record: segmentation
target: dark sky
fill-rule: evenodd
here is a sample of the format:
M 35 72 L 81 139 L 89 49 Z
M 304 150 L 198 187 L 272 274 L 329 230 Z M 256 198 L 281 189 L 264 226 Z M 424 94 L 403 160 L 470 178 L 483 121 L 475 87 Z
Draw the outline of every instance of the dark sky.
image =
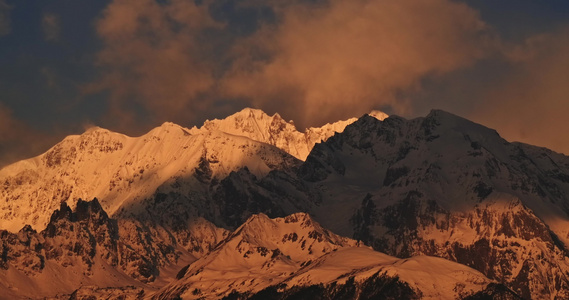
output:
M 139 135 L 168 120 L 186 126 L 199 125 L 206 119 L 223 117 L 245 107 L 258 107 L 271 114 L 278 112 L 301 128 L 361 115 L 375 108 L 410 118 L 424 115 L 432 108 L 444 109 L 496 129 L 506 138 L 544 146 L 569 155 L 569 0 L 467 0 L 319 0 L 265 1 L 255 0 L 83 0 L 0 0 L 0 166 L 41 153 L 68 134 L 78 134 L 94 124 L 131 135 Z

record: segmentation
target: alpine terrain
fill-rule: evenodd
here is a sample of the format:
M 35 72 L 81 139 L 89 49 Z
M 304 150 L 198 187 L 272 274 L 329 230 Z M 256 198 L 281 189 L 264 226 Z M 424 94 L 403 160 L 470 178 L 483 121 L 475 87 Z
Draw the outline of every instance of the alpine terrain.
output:
M 503 140 L 496 131 L 443 111 L 435 110 L 425 117 L 409 120 L 377 112 L 299 132 L 293 123 L 255 109 L 245 109 L 222 120 L 213 120 L 189 129 L 168 122 L 140 137 L 130 137 L 96 127 L 80 135 L 67 137 L 44 154 L 0 169 L 0 298 L 50 298 L 213 299 L 383 299 L 569 299 L 569 157 L 544 148 Z

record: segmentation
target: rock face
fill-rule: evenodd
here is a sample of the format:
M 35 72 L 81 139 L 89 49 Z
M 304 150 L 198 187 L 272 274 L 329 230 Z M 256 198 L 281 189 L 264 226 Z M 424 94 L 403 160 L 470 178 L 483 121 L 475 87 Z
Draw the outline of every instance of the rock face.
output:
M 108 266 L 112 268 L 121 269 L 122 256 L 119 247 L 119 230 L 116 221 L 109 218 L 96 199 L 87 203 L 79 199 L 75 213 L 63 202 L 58 210 L 53 213 L 47 226 L 43 231 L 37 232 L 27 225 L 16 234 L 6 231 L 1 231 L 0 236 L 0 265 L 3 270 L 1 288 L 3 293 L 15 292 L 18 297 L 31 297 L 72 290 L 77 282 L 83 279 L 104 274 L 117 278 L 112 274 L 100 270 L 102 265 Z M 42 281 L 48 277 L 54 276 L 54 272 L 59 273 L 60 283 L 52 277 L 52 283 Z M 24 288 L 31 282 L 37 282 L 31 285 L 37 288 Z M 21 275 L 28 277 L 27 281 L 21 282 Z M 66 280 L 70 276 L 75 279 Z
M 90 202 L 85 202 L 81 200 L 77 203 L 77 211 L 73 212 L 66 204 L 62 203 L 60 209 L 54 212 L 46 229 L 38 233 L 28 225 L 24 227 L 16 234 L 5 231 L 1 232 L 0 247 L 3 253 L 0 263 L 4 269 L 13 267 L 28 275 L 32 275 L 43 270 L 47 261 L 53 261 L 64 267 L 80 263 L 86 274 L 91 274 L 91 267 L 93 266 L 97 247 L 100 256 L 110 265 L 117 266 L 119 261 L 117 253 L 118 229 L 116 221 L 109 219 L 96 199 Z
M 402 260 L 372 250 L 353 240 L 338 236 L 323 228 L 305 213 L 298 213 L 283 218 L 271 219 L 264 215 L 255 215 L 232 233 L 210 253 L 183 269 L 178 275 L 178 280 L 168 285 L 152 296 L 153 299 L 221 299 L 348 299 L 382 297 L 399 297 L 405 299 L 455 299 L 473 295 L 486 289 L 491 281 L 479 272 L 465 266 L 442 259 L 426 256 Z
M 65 202 L 61 203 L 60 209 L 55 211 L 52 215 L 46 229 L 41 232 L 44 242 L 41 246 L 45 255 L 45 260 L 52 260 L 63 266 L 73 265 L 76 259 L 80 258 L 86 273 L 89 274 L 94 263 L 95 255 L 98 254 L 105 262 L 111 266 L 118 266 L 119 260 L 117 243 L 119 238 L 119 232 L 117 224 L 115 220 L 111 220 L 100 205 L 96 198 L 92 201 L 88 202 L 78 200 L 75 213 Z
M 133 300 L 137 300 L 144 299 L 145 293 L 144 289 L 132 286 L 120 287 L 112 287 L 102 288 L 94 286 L 85 286 L 76 290 L 69 295 L 61 295 L 61 297 L 56 297 L 56 299 L 74 300 L 85 299 L 83 300 L 100 299 L 116 299 Z

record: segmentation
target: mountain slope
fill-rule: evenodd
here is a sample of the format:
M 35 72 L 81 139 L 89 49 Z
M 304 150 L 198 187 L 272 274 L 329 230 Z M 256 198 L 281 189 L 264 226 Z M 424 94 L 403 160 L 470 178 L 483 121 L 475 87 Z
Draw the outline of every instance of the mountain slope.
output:
M 291 156 L 272 146 L 243 137 L 231 135 L 217 131 L 206 131 L 192 135 L 185 129 L 172 123 L 167 123 L 138 138 L 133 138 L 98 128 L 94 128 L 79 136 L 70 136 L 44 154 L 34 158 L 16 163 L 0 170 L 0 180 L 3 184 L 0 195 L 5 200 L 0 205 L 0 228 L 16 231 L 27 223 L 41 229 L 47 223 L 50 211 L 56 209 L 63 200 L 72 205 L 79 198 L 99 198 L 103 207 L 113 216 L 125 211 L 135 213 L 146 210 L 142 202 L 153 198 L 157 190 L 167 193 L 173 190 L 185 194 L 199 195 L 202 199 L 195 199 L 183 209 L 190 215 L 195 215 L 196 210 L 206 211 L 199 207 L 211 181 L 220 180 L 232 172 L 245 167 L 256 176 L 262 176 L 274 169 L 289 169 L 295 167 L 299 162 Z
M 171 123 L 165 124 L 140 137 L 130 137 L 95 127 L 78 136 L 70 136 L 40 156 L 19 162 L 0 170 L 0 196 L 4 201 L 0 202 L 0 227 L 15 233 L 27 223 L 40 230 L 49 225 L 52 210 L 60 209 L 70 210 L 83 198 L 99 197 L 101 207 L 115 220 L 122 234 L 112 241 L 119 243 L 111 253 L 116 256 L 113 267 L 142 282 L 152 282 L 161 274 L 162 269 L 179 261 L 181 251 L 192 257 L 199 257 L 205 254 L 225 236 L 226 232 L 210 223 L 205 218 L 225 227 L 238 226 L 254 212 L 267 212 L 274 216 L 285 216 L 285 212 L 303 210 L 301 203 L 275 203 L 245 200 L 245 205 L 236 210 L 226 205 L 233 196 L 234 180 L 262 178 L 274 169 L 290 174 L 301 162 L 278 148 L 246 137 L 244 133 L 229 134 L 215 129 L 193 131 Z M 29 266 L 34 270 L 35 261 L 44 257 L 30 254 Z
M 273 170 L 291 171 L 301 163 L 290 155 L 305 158 L 315 143 L 322 141 L 342 130 L 356 118 L 325 125 L 319 128 L 310 128 L 304 133 L 298 132 L 293 124 L 286 122 L 277 114 L 271 117 L 259 110 L 246 109 L 222 120 L 207 121 L 201 128 L 187 129 L 171 123 L 166 123 L 139 137 L 130 137 L 96 127 L 81 135 L 68 137 L 40 156 L 15 163 L 0 170 L 0 197 L 6 200 L 0 204 L 0 227 L 15 232 L 26 224 L 41 228 L 47 224 L 49 212 L 57 208 L 62 200 L 72 206 L 78 198 L 87 199 L 97 197 L 106 211 L 113 216 L 126 212 L 136 214 L 149 208 L 144 202 L 155 201 L 157 196 L 174 194 L 186 198 L 183 211 L 190 215 L 204 215 L 211 219 L 220 219 L 216 214 L 216 208 L 206 205 L 211 188 L 231 173 L 245 168 L 259 179 Z M 386 118 L 385 114 L 376 111 L 371 114 L 378 118 Z

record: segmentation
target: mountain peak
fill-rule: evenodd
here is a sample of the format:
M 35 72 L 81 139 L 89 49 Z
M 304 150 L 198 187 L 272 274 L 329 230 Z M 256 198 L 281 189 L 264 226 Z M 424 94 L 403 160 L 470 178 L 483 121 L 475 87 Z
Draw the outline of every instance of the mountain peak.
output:
M 439 109 L 432 109 L 426 117 L 426 119 L 434 119 L 442 121 L 465 121 L 472 122 L 464 118 L 449 112 Z
M 272 117 L 270 116 L 262 110 L 254 108 L 251 108 L 247 107 L 236 113 L 228 117 L 235 116 L 244 116 L 260 118 L 267 117 Z
M 315 144 L 326 140 L 335 134 L 343 131 L 346 126 L 356 121 L 357 117 L 326 124 L 320 127 L 314 127 L 308 128 L 303 132 L 298 131 L 293 121 L 286 121 L 277 113 L 271 116 L 259 109 L 251 108 L 245 108 L 240 111 L 223 119 L 207 120 L 201 128 L 192 128 L 189 132 L 196 133 L 204 130 L 209 131 L 215 130 L 220 131 L 234 135 L 244 136 L 254 140 L 273 145 L 301 160 L 305 160 L 311 150 Z M 368 114 L 377 119 L 383 120 L 388 116 L 384 113 L 379 111 L 373 111 Z
M 429 112 L 429 114 L 424 118 L 424 122 L 429 123 L 433 125 L 445 125 L 442 127 L 449 128 L 455 128 L 463 130 L 471 128 L 482 128 L 489 129 L 489 128 L 470 120 L 455 114 L 442 110 L 438 109 L 434 109 Z
M 367 114 L 377 119 L 382 121 L 390 116 L 381 111 L 377 110 L 373 110 Z
M 164 128 L 170 128 L 174 127 L 176 128 L 181 127 L 181 126 L 172 122 L 165 122 L 159 127 Z
M 187 129 L 179 125 L 172 122 L 165 122 L 161 125 L 151 130 L 147 135 L 161 137 L 159 136 L 164 136 L 168 135 L 172 133 L 179 134 L 190 135 L 190 133 L 189 129 Z
M 101 127 L 99 126 L 94 126 L 87 128 L 84 133 L 85 134 L 87 134 L 95 132 L 109 132 L 109 130 Z
M 437 109 L 433 109 L 423 120 L 422 125 L 426 133 L 435 136 L 444 135 L 448 137 L 459 134 L 469 138 L 467 139 L 478 140 L 484 140 L 488 142 L 493 139 L 492 143 L 501 144 L 505 142 L 495 130 L 470 120 L 446 111 Z M 450 132 L 454 132 L 454 134 L 450 134 Z

